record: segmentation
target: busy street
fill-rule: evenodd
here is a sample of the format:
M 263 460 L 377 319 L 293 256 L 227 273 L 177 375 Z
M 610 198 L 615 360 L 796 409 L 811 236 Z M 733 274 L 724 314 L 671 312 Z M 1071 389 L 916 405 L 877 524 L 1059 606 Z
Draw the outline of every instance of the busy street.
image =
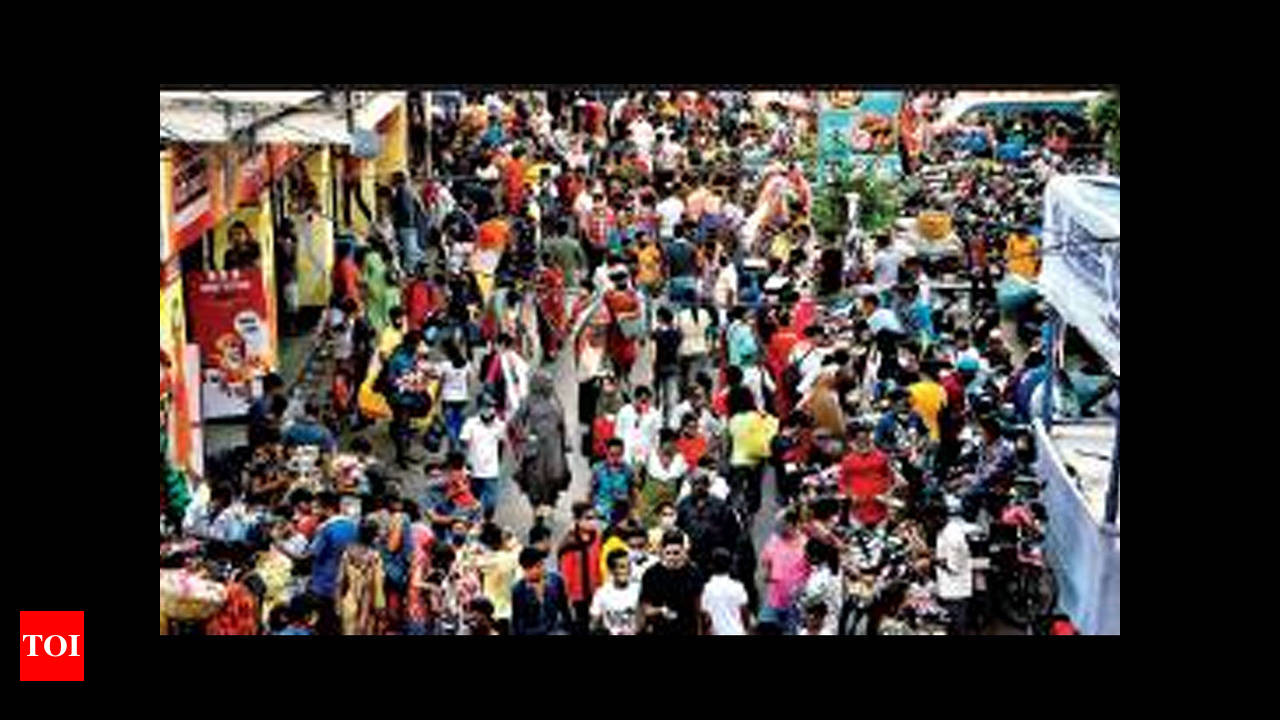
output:
M 320 91 L 161 91 L 161 381 L 160 628 L 161 635 L 1119 635 L 1119 89 L 984 90 L 980 88 L 792 89 L 542 86 Z

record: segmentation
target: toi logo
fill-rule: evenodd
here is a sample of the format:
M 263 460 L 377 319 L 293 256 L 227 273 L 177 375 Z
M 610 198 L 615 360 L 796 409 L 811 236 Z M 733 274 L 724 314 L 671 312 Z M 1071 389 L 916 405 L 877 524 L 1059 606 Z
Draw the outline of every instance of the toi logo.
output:
M 21 611 L 20 616 L 20 681 L 84 681 L 84 611 Z

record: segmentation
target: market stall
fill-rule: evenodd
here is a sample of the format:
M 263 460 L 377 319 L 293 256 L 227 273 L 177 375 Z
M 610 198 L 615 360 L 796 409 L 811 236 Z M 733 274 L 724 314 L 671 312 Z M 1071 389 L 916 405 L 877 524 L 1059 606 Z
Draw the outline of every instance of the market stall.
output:
M 1050 180 L 1045 192 L 1045 252 L 1038 286 L 1052 311 L 1050 319 L 1053 352 L 1049 352 L 1050 370 L 1035 420 L 1039 475 L 1048 482 L 1046 504 L 1051 520 L 1047 548 L 1061 585 L 1060 607 L 1085 634 L 1119 634 L 1120 555 L 1119 550 L 1119 389 L 1120 362 L 1119 309 L 1119 179 L 1114 177 L 1062 176 Z M 1105 362 L 1117 381 L 1111 412 L 1115 418 L 1066 421 L 1056 416 L 1053 383 L 1062 362 L 1064 329 L 1074 327 Z

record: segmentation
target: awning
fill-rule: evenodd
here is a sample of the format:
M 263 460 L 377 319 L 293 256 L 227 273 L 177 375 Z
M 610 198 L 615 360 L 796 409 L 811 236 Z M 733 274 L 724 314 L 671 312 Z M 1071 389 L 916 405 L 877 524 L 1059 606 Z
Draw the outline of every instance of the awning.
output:
M 358 128 L 368 130 L 375 130 L 378 123 L 401 103 L 406 101 L 407 97 L 405 92 L 383 92 L 375 95 L 355 111 L 355 124 Z
M 325 107 L 302 107 L 318 102 L 324 95 L 318 92 L 248 92 L 219 91 L 215 92 L 160 92 L 160 134 L 162 140 L 193 143 L 228 143 L 234 133 L 259 123 L 256 134 L 257 140 L 264 143 L 321 144 L 350 145 L 350 140 L 344 111 Z M 221 101 L 232 104 L 230 118 L 226 113 L 226 107 Z M 268 119 L 292 108 L 290 113 L 274 119 Z

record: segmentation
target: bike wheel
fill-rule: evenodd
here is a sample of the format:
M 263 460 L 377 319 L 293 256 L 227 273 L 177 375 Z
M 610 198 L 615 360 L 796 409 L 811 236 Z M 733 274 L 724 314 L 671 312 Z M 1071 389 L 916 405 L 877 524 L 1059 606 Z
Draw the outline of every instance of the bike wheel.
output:
M 1051 612 L 1057 600 L 1057 589 L 1056 580 L 1049 569 L 1028 566 L 1006 578 L 999 586 L 999 610 L 1002 617 L 1011 624 L 1021 627 Z

